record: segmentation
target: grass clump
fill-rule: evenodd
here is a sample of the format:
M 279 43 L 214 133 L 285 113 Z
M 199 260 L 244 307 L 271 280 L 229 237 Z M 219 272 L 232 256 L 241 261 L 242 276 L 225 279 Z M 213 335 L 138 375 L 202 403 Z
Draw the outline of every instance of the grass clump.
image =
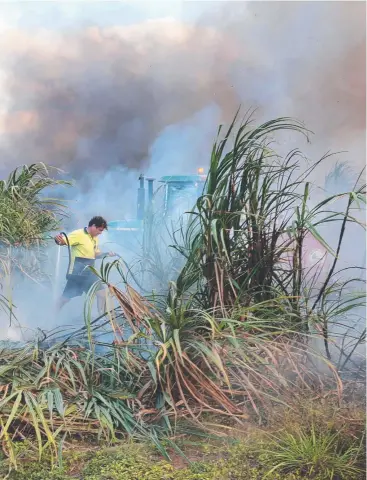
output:
M 365 409 L 355 398 L 353 402 L 340 402 L 331 395 L 323 395 L 312 398 L 301 397 L 295 398 L 291 408 L 275 410 L 272 420 L 267 429 L 273 433 L 266 436 L 266 440 L 263 450 L 259 452 L 261 461 L 267 468 L 267 478 L 272 478 L 277 473 L 284 476 L 287 472 L 298 472 L 299 478 L 319 478 L 327 480 L 336 479 L 357 479 L 364 478 L 365 472 Z
M 286 432 L 274 437 L 272 442 L 266 447 L 262 456 L 263 460 L 271 467 L 266 474 L 264 478 L 273 478 L 273 472 L 287 473 L 290 472 L 298 472 L 303 478 L 318 478 L 326 480 L 341 479 L 347 479 L 349 480 L 361 478 L 362 472 L 360 466 L 360 462 L 362 450 L 362 444 L 345 445 L 342 437 L 340 433 L 324 432 L 318 431 L 313 427 L 308 431 L 303 431 L 300 429 L 294 433 Z
M 41 163 L 27 166 L 21 166 L 17 168 L 9 175 L 8 180 L 0 180 L 0 243 L 5 244 L 20 244 L 29 247 L 41 243 L 49 232 L 58 228 L 60 219 L 65 213 L 65 206 L 62 201 L 45 196 L 45 192 L 52 187 L 71 184 L 69 182 L 51 178 L 50 173 L 56 170 Z
M 66 206 L 63 201 L 51 198 L 47 194 L 52 188 L 70 184 L 70 182 L 51 177 L 51 173 L 59 173 L 55 168 L 50 168 L 40 163 L 27 166 L 20 166 L 10 173 L 6 180 L 0 180 L 0 285 L 1 289 L 0 298 L 0 308 L 13 315 L 13 307 L 11 297 L 12 286 L 25 279 L 40 283 L 47 283 L 49 279 L 43 270 L 47 260 L 45 253 L 45 248 L 51 232 L 59 228 L 61 219 L 66 215 Z

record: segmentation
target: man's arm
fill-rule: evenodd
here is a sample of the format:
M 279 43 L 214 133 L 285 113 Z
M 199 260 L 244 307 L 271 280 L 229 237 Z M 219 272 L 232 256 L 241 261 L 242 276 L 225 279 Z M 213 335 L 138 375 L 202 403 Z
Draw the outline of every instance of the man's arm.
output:
M 103 252 L 101 251 L 99 245 L 99 241 L 97 237 L 96 242 L 95 258 L 98 259 L 104 257 L 112 257 L 117 255 L 113 252 Z

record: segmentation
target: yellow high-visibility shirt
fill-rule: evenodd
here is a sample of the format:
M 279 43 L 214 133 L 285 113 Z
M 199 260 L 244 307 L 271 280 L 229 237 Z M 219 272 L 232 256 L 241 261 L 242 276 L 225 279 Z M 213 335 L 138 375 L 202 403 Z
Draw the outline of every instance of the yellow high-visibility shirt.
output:
M 69 273 L 73 273 L 72 272 L 74 265 L 75 258 L 78 257 L 91 259 L 95 259 L 100 252 L 99 248 L 98 237 L 93 237 L 84 229 L 78 229 L 68 234 L 68 237 L 71 249 L 71 259 Z

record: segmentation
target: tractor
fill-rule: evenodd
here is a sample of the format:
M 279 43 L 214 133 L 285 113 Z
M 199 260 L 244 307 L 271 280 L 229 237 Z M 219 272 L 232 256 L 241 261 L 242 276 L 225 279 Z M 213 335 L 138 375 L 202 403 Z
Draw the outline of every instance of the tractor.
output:
M 196 175 L 178 175 L 164 176 L 158 181 L 163 185 L 154 191 L 154 178 L 146 178 L 142 173 L 139 178 L 139 186 L 137 194 L 137 207 L 136 218 L 127 220 L 116 220 L 108 222 L 108 237 L 110 241 L 119 245 L 126 251 L 136 252 L 136 250 L 143 241 L 144 226 L 149 217 L 148 213 L 152 207 L 154 202 L 159 202 L 162 217 L 168 221 L 171 219 L 176 218 L 185 211 L 191 210 L 197 200 L 202 194 L 206 178 L 201 167 Z

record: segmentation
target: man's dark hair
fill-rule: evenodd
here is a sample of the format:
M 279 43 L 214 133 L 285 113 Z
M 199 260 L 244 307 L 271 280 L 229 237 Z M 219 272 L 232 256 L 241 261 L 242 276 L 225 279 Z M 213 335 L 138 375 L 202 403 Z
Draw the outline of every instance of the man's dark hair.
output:
M 107 230 L 107 222 L 103 217 L 99 216 L 94 216 L 89 222 L 88 226 L 90 227 L 94 225 L 98 228 L 101 227 L 102 227 Z

